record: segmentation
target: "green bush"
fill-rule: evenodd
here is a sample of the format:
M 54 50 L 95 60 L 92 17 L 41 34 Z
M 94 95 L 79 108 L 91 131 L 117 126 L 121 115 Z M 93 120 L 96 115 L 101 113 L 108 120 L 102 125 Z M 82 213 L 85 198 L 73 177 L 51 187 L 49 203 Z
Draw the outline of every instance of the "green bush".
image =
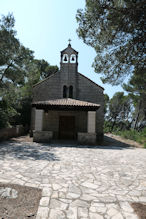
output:
M 114 134 L 119 135 L 127 139 L 130 139 L 135 141 L 139 143 L 144 145 L 144 148 L 146 148 L 146 128 L 145 128 L 140 131 L 135 130 L 131 129 L 132 130 L 119 131 L 115 131 L 113 132 Z

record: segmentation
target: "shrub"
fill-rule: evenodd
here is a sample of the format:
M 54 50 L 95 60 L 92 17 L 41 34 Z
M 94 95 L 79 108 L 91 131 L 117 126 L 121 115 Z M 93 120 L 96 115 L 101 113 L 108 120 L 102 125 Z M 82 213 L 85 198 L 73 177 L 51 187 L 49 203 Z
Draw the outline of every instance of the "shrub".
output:
M 146 128 L 142 129 L 141 131 L 133 130 L 134 129 L 129 130 L 119 131 L 115 131 L 113 132 L 114 134 L 119 135 L 127 139 L 130 139 L 140 143 L 141 144 L 145 145 L 144 146 L 145 149 L 146 147 Z

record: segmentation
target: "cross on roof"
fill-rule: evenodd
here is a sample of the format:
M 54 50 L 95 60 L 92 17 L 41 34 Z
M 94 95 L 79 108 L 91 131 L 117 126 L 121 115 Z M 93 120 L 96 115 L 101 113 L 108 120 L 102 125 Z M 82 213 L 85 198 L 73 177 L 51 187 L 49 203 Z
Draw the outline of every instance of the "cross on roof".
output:
M 71 39 L 68 40 L 70 45 L 71 42 Z

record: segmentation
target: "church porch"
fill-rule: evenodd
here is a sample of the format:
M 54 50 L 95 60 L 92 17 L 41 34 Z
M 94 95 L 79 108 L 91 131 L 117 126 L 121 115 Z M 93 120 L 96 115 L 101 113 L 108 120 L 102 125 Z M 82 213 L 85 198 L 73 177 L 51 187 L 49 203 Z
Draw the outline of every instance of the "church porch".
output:
M 35 107 L 35 126 L 33 134 L 34 141 L 39 142 L 48 142 L 53 139 L 68 140 L 77 140 L 81 144 L 96 144 L 96 111 L 100 106 L 100 105 L 83 101 L 76 100 L 68 98 L 63 99 L 46 101 L 37 102 L 32 104 L 33 107 Z

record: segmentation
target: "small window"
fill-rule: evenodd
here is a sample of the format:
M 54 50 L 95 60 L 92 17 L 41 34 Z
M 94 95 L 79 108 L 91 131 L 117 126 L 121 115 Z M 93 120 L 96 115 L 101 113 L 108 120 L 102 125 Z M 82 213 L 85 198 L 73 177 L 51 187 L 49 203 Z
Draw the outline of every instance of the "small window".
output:
M 66 54 L 64 54 L 62 60 L 63 63 L 68 63 L 68 55 Z
M 74 54 L 73 53 L 70 57 L 70 63 L 76 63 L 76 55 Z
M 67 86 L 65 84 L 63 87 L 63 98 L 66 98 L 67 96 Z
M 70 86 L 69 89 L 69 98 L 73 98 L 73 86 Z

